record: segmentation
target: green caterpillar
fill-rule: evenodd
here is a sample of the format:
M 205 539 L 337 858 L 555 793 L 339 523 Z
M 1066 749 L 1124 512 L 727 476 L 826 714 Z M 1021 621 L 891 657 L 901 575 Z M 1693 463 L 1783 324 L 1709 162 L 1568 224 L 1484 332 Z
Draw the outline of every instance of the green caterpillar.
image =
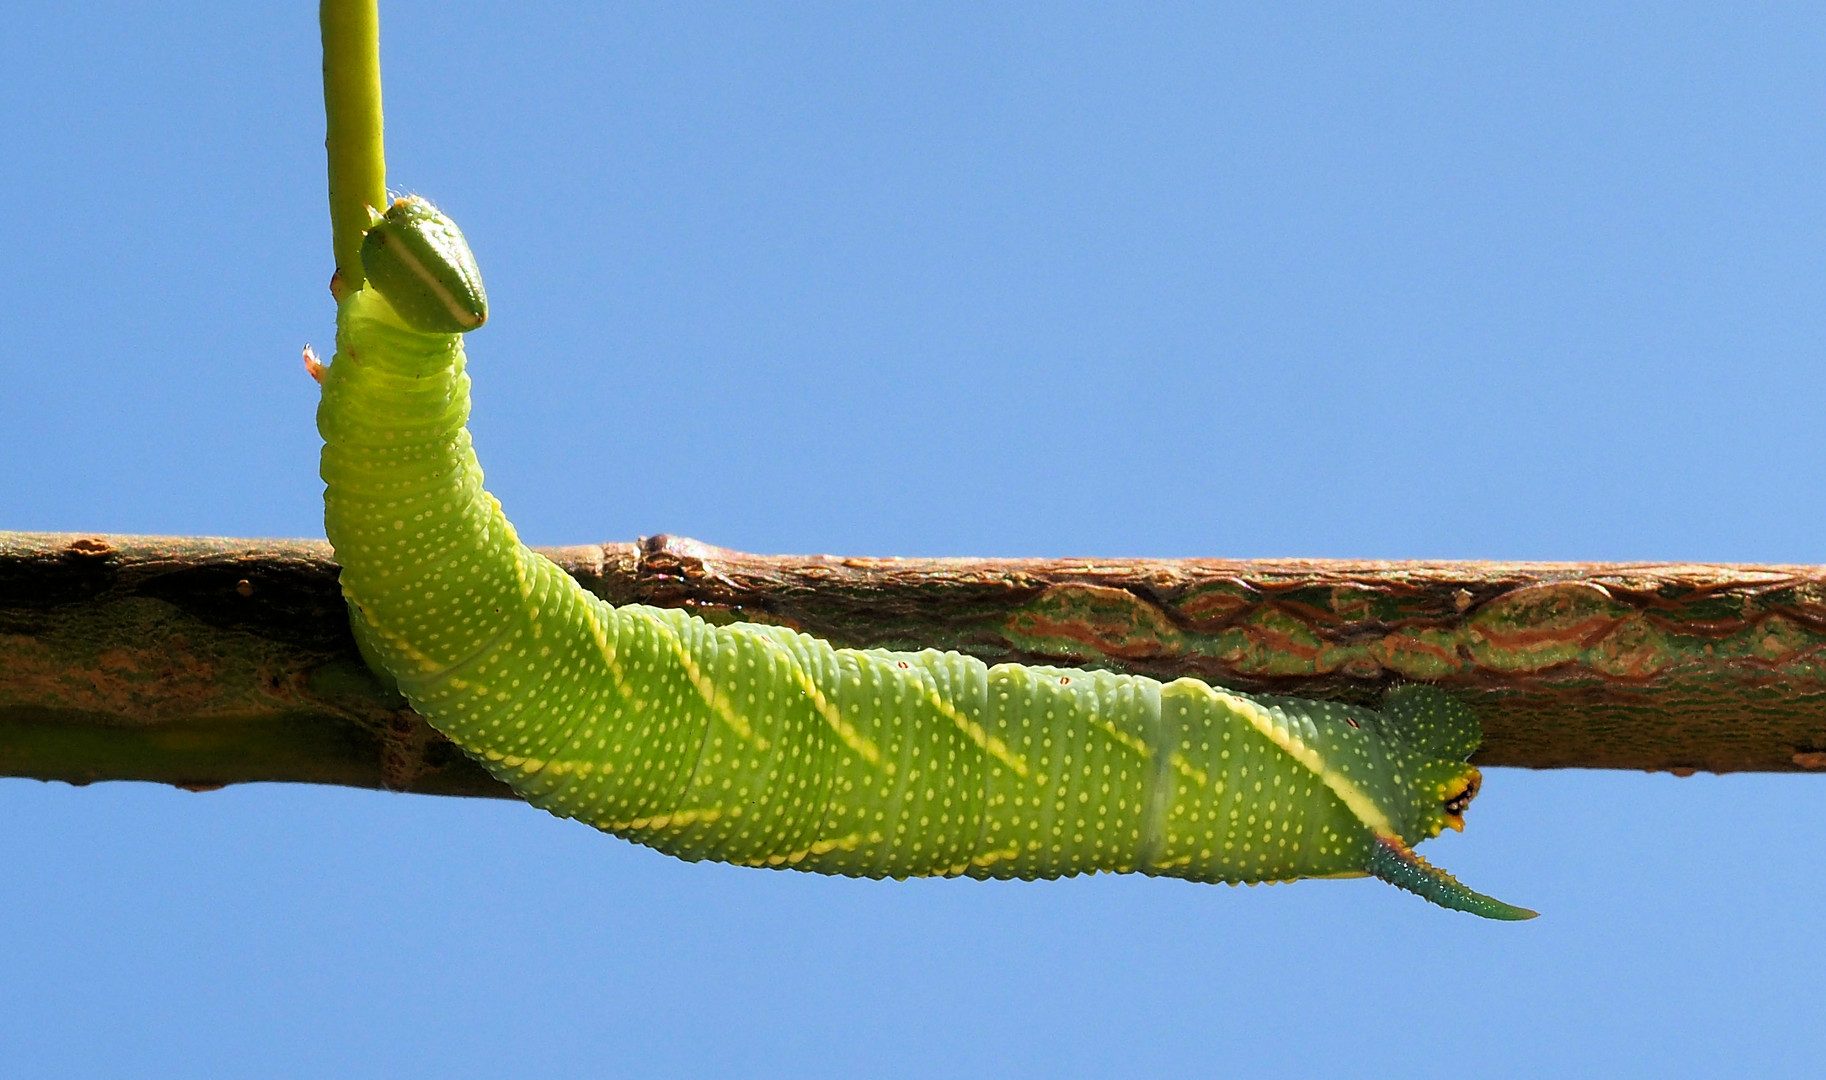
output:
M 1077 669 L 986 664 L 955 653 L 840 649 L 789 629 L 751 624 L 716 626 L 673 610 L 606 604 L 522 544 L 483 483 L 466 428 L 470 389 L 460 335 L 487 316 L 479 273 L 457 227 L 423 200 L 401 199 L 372 227 L 363 248 L 367 284 L 340 299 L 335 362 L 320 372 L 326 524 L 363 651 L 433 724 L 534 805 L 680 857 L 869 877 L 942 875 L 1034 879 L 1110 870 L 1235 883 L 1372 874 L 1444 906 L 1502 920 L 1534 915 L 1473 891 L 1414 855 L 1408 843 L 1459 827 L 1480 775 L 1466 760 L 1482 736 L 1469 710 L 1433 687 L 1401 686 L 1376 709 L 1230 692 L 1187 678 L 1171 681 Z

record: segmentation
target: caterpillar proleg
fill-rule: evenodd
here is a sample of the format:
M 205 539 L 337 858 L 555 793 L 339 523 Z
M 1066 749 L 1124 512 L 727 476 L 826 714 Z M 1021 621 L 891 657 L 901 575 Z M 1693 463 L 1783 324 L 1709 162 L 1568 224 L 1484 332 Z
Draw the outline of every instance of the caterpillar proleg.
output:
M 1466 761 L 1482 735 L 1469 709 L 1442 691 L 1418 685 L 1394 689 L 1377 708 L 1235 693 L 1187 677 L 1169 682 L 1111 672 L 985 663 L 956 653 L 842 649 L 787 629 L 755 624 L 713 625 L 678 611 L 606 604 L 523 544 L 483 483 L 466 428 L 470 387 L 460 333 L 486 318 L 480 278 L 456 225 L 421 200 L 401 200 L 368 234 L 365 285 L 340 299 L 336 357 L 324 373 L 319 418 L 327 527 L 362 648 L 428 720 L 534 805 L 680 857 L 869 877 L 946 876 L 1037 879 L 1108 870 L 1234 883 L 1372 874 L 1444 906 L 1503 920 L 1534 915 L 1471 890 L 1414 855 L 1410 845 L 1461 823 L 1480 776 Z

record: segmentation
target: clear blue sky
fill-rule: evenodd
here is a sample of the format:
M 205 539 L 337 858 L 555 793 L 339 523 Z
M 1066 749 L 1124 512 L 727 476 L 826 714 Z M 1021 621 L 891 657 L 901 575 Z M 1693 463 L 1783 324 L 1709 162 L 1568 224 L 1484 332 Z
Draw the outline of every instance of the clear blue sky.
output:
M 894 4 L 772 7 L 384 2 L 390 180 L 450 209 L 478 249 L 495 317 L 471 342 L 477 442 L 492 487 L 532 543 L 626 539 L 663 530 L 749 550 L 862 554 L 1332 556 L 1822 562 L 1820 479 L 1826 454 L 1826 13 L 1819 6 L 1299 5 L 1297 11 Z M 679 863 L 514 804 L 267 785 L 196 795 L 156 787 L 0 781 L 0 1072 L 68 1076 L 1012 1076 L 1817 1075 L 1826 986 L 1820 830 L 1826 778 L 1493 771 L 1463 834 L 1424 849 L 1473 885 L 1545 913 L 1530 925 L 1489 925 L 1361 880 L 1238 890 L 1110 876 L 1055 884 L 873 883 Z M 315 3 L 27 6 L 6 16 L 0 80 L 0 529 L 321 536 L 314 397 L 298 348 L 332 341 Z

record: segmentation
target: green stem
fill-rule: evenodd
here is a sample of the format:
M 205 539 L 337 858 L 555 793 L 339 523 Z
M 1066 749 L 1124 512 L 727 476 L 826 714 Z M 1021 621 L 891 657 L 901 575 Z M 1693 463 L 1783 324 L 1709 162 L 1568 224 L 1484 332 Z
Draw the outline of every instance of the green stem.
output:
M 370 220 L 370 208 L 384 209 L 386 200 L 377 0 L 320 0 L 320 21 L 323 49 L 323 74 L 327 127 L 328 187 L 337 275 L 331 289 L 339 297 L 361 286 L 363 278 L 359 247 Z

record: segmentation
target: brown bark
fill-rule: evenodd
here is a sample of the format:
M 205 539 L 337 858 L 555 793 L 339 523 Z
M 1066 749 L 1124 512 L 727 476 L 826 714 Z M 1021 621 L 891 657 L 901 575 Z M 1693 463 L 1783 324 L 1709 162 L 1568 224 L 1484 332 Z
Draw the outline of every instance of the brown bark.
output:
M 546 553 L 604 599 L 688 608 L 710 619 L 783 623 L 851 647 L 954 648 L 988 660 L 1110 667 L 1167 678 L 1190 674 L 1234 688 L 1371 702 L 1399 680 L 1432 681 L 1464 696 L 1483 720 L 1487 741 L 1475 760 L 1490 765 L 1732 771 L 1826 769 L 1826 570 L 1794 566 L 1252 560 L 945 560 L 756 556 L 662 535 L 638 543 L 548 549 Z M 142 779 L 199 787 L 258 780 L 334 783 L 446 794 L 505 793 L 366 673 L 350 638 L 328 546 L 322 542 L 0 533 L 0 776 L 69 780 Z

